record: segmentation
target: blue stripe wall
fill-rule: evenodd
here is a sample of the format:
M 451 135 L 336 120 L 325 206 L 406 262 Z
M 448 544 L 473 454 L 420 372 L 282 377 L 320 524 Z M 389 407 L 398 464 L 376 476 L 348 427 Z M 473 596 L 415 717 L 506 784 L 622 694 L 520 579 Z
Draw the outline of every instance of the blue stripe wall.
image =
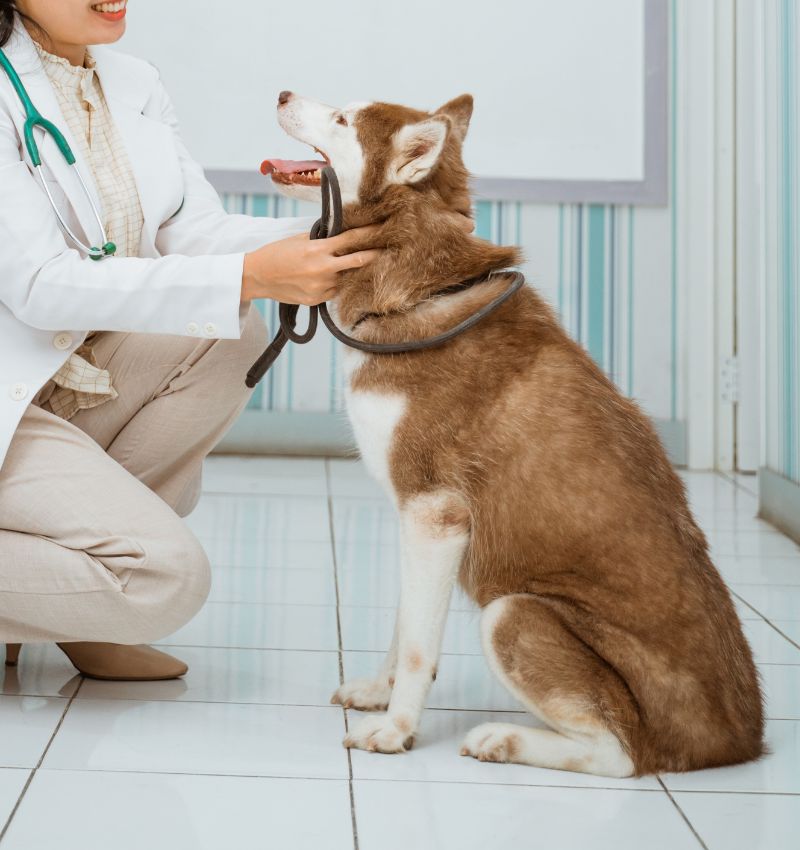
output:
M 529 280 L 555 308 L 568 332 L 580 342 L 626 393 L 637 397 L 655 418 L 678 419 L 679 376 L 675 361 L 676 315 L 670 288 L 673 275 L 669 263 L 664 265 L 664 243 L 671 243 L 670 210 L 598 205 L 542 205 L 479 201 L 475 208 L 476 230 L 480 236 L 502 244 L 521 244 L 526 257 L 524 269 Z M 308 347 L 290 346 L 255 393 L 249 408 L 267 411 L 340 411 L 342 400 L 336 343 L 327 334 L 320 334 Z M 313 208 L 284 199 L 227 195 L 223 198 L 229 211 L 276 214 L 314 214 Z M 259 305 L 271 330 L 276 327 L 275 304 Z
M 798 243 L 800 212 L 798 205 L 798 117 L 800 110 L 798 75 L 800 71 L 797 54 L 798 4 L 795 0 L 772 0 L 767 11 L 775 20 L 766 22 L 764 51 L 765 61 L 775 63 L 774 69 L 765 68 L 766 98 L 775 99 L 776 109 L 768 111 L 765 131 L 767 223 L 776 222 L 776 240 L 766 240 L 768 252 L 772 246 L 776 256 L 767 264 L 766 289 L 767 300 L 776 302 L 777 310 L 767 314 L 765 333 L 767 365 L 767 467 L 800 484 L 800 299 L 797 292 L 800 273 Z

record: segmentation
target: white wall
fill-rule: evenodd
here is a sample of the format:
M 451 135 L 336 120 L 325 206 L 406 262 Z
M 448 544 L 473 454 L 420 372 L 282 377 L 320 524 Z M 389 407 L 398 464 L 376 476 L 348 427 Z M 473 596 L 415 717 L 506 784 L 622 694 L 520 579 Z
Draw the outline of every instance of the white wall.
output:
M 465 154 L 473 172 L 483 177 L 585 180 L 642 180 L 644 165 L 644 0 L 495 0 L 489 7 L 484 0 L 404 0 L 402 6 L 368 0 L 306 0 L 297 8 L 261 0 L 243 0 L 224 8 L 215 0 L 143 0 L 130 8 L 128 31 L 120 47 L 156 63 L 182 116 L 185 139 L 205 167 L 253 170 L 267 156 L 307 158 L 307 149 L 288 140 L 277 126 L 274 113 L 278 92 L 285 88 L 340 106 L 355 100 L 387 100 L 430 110 L 467 90 L 475 96 L 477 107 Z

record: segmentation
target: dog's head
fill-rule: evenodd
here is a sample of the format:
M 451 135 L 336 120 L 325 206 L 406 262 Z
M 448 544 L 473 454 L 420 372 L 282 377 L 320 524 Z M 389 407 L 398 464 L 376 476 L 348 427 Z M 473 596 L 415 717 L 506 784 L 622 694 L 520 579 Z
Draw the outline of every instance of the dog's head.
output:
M 386 103 L 353 103 L 340 109 L 288 92 L 281 92 L 278 105 L 278 121 L 288 135 L 313 147 L 324 159 L 304 161 L 267 160 L 262 167 L 284 194 L 305 200 L 320 201 L 320 170 L 327 162 L 336 170 L 344 204 L 368 204 L 378 202 L 392 186 L 414 186 L 417 190 L 435 192 L 448 207 L 465 212 L 469 210 L 467 175 L 461 157 L 461 148 L 471 118 L 473 102 L 471 95 L 462 95 L 431 113 Z

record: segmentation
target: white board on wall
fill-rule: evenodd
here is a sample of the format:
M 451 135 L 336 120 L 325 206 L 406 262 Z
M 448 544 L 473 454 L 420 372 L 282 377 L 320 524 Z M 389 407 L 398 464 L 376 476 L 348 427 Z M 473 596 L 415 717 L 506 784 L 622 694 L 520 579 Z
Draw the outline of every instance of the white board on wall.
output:
M 307 157 L 308 150 L 286 138 L 274 120 L 278 92 L 286 88 L 339 106 L 354 100 L 385 100 L 430 110 L 466 90 L 475 96 L 475 113 L 465 149 L 465 162 L 476 176 L 499 181 L 638 183 L 645 181 L 646 75 L 645 0 L 406 0 L 400 5 L 366 0 L 304 0 L 301 6 L 261 0 L 244 0 L 224 5 L 215 0 L 140 0 L 129 7 L 128 32 L 119 46 L 156 64 L 173 98 L 189 148 L 207 169 L 253 172 L 265 157 Z

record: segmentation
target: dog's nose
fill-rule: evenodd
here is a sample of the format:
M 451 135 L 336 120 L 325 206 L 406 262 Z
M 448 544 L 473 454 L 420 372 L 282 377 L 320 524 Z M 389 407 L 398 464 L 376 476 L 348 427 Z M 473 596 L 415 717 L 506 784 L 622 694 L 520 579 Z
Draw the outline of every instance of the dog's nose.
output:
M 290 100 L 292 96 L 292 92 L 284 90 L 285 91 L 280 92 L 278 100 L 278 105 L 284 105 Z

